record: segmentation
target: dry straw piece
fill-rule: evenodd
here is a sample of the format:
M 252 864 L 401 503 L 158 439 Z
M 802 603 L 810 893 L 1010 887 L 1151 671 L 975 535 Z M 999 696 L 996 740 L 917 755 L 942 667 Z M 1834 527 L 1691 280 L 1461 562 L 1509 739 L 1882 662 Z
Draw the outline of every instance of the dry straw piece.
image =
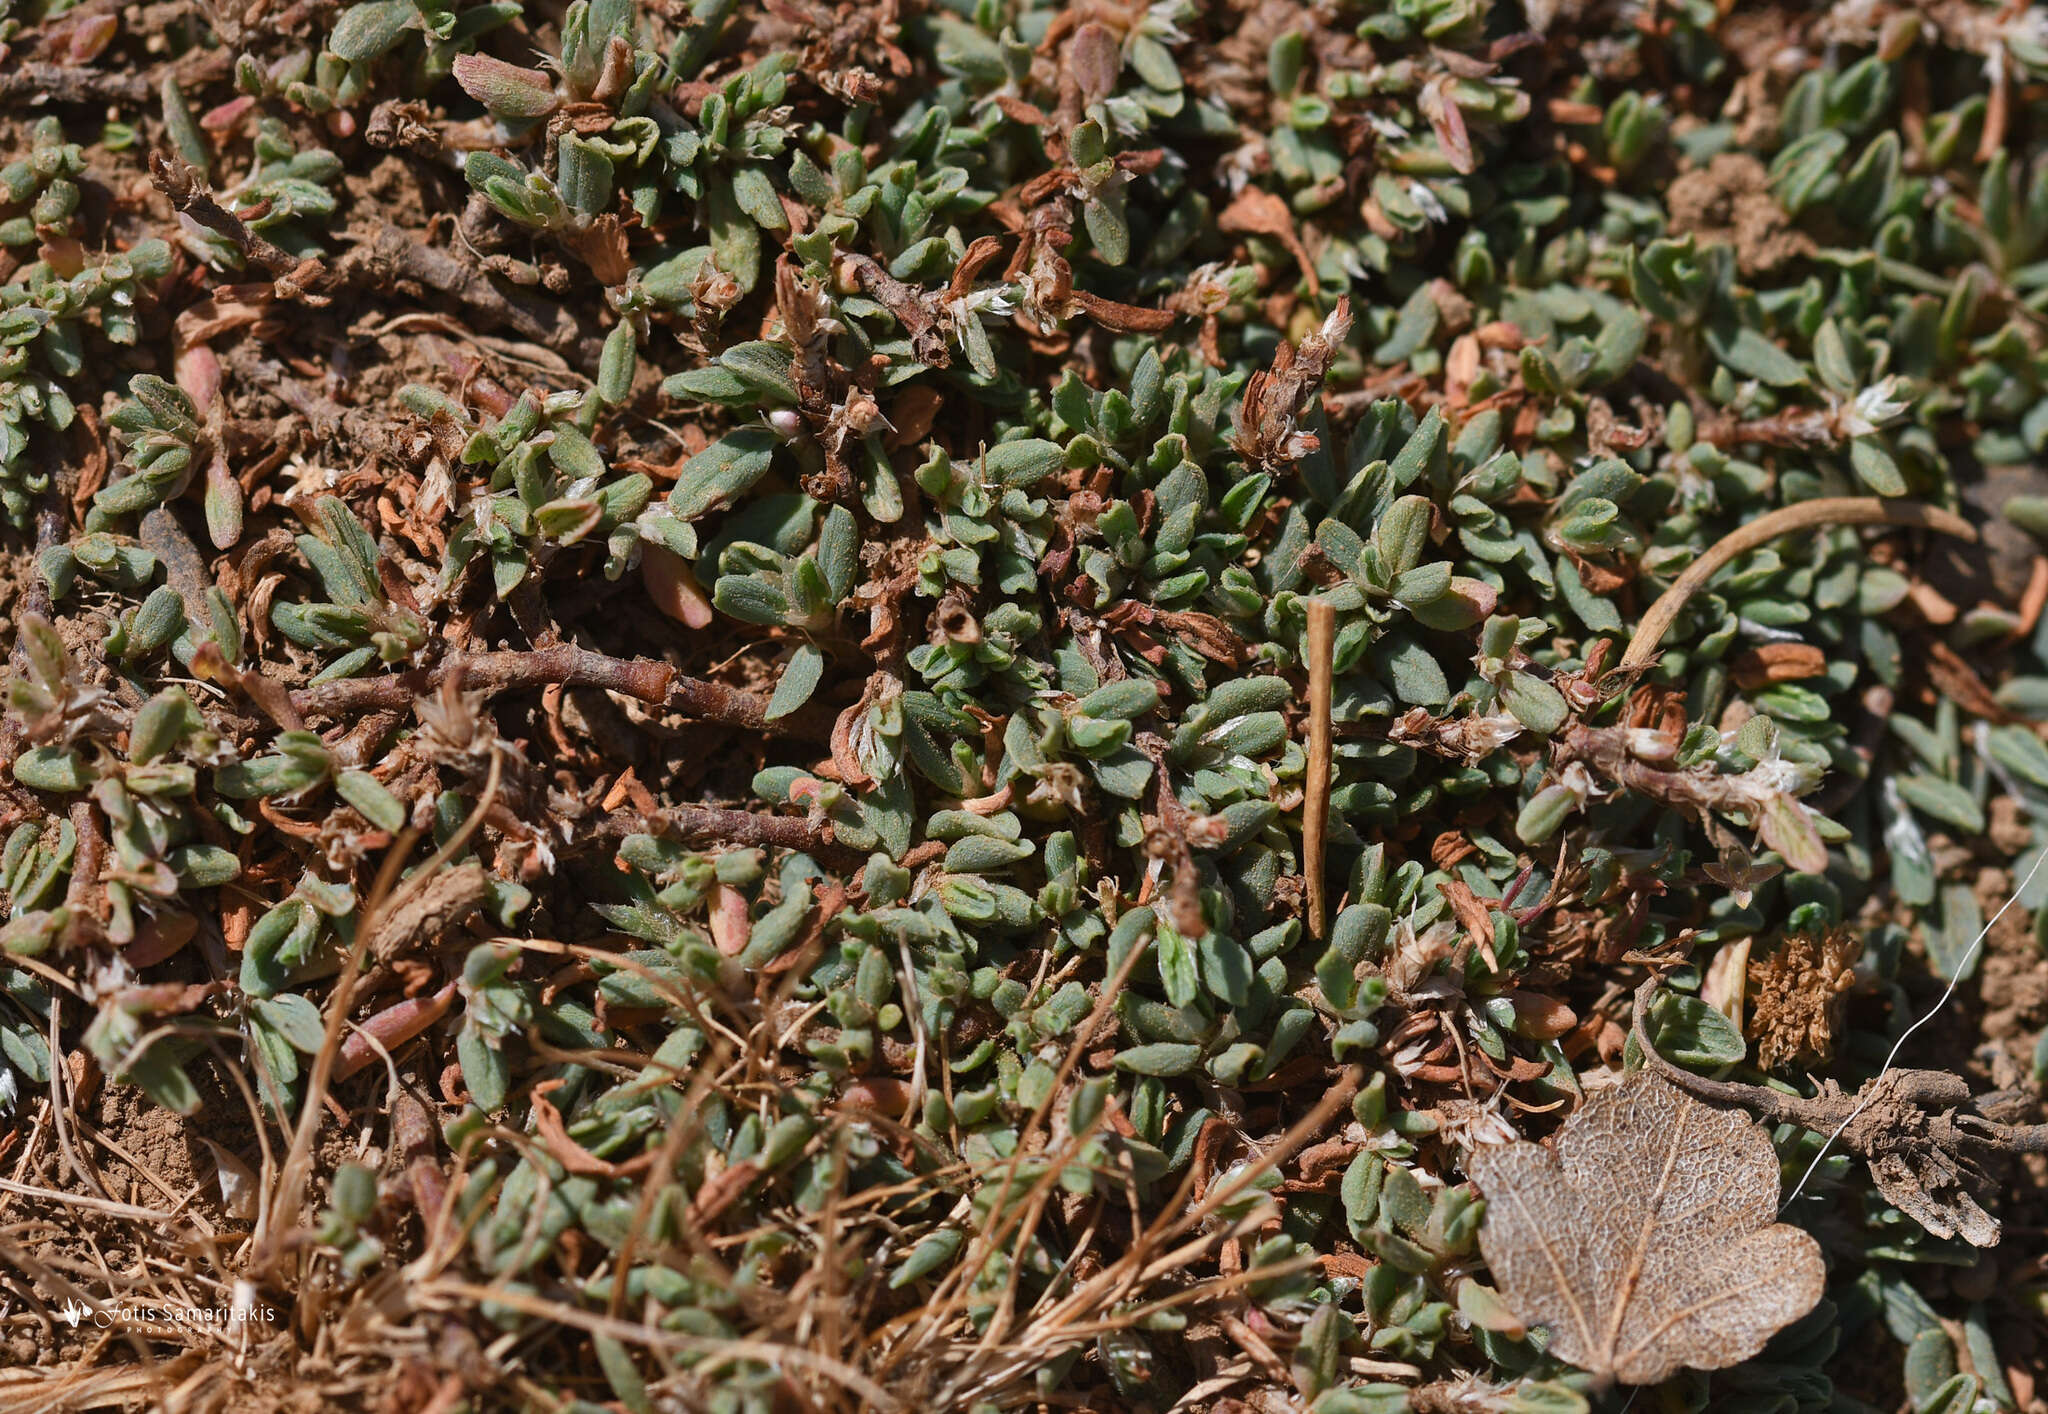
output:
M 1324 866 L 1332 784 L 1332 693 L 1334 641 L 1336 617 L 1333 605 L 1322 599 L 1306 600 L 1310 690 L 1309 749 L 1303 831 L 1304 866 L 1311 935 L 1319 939 L 1326 934 L 1328 901 Z

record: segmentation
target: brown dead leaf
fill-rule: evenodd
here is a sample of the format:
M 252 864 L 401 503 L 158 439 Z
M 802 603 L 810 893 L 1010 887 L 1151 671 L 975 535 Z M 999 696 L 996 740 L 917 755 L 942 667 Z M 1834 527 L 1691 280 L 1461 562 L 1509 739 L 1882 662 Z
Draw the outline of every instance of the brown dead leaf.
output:
M 1982 677 L 1973 666 L 1945 642 L 1935 639 L 1927 642 L 1927 657 L 1924 665 L 1930 683 L 1941 695 L 1952 698 L 1967 713 L 2001 723 L 2014 719 L 1998 701 Z
M 702 1229 L 718 1218 L 746 1189 L 760 1174 L 760 1166 L 754 1159 L 745 1159 L 706 1179 L 691 1205 L 687 1219 L 698 1229 Z
M 460 935 L 456 931 L 480 910 L 487 895 L 487 877 L 483 869 L 472 861 L 440 871 L 384 918 L 370 942 L 371 955 L 379 962 L 391 962 L 427 941 L 443 942 Z
M 1332 1252 L 1318 1254 L 1318 1260 L 1324 1273 L 1329 1276 L 1362 1279 L 1370 1275 L 1376 1265 L 1374 1261 L 1355 1253 Z
M 534 1086 L 531 1092 L 531 1105 L 536 1129 L 546 1150 L 571 1174 L 605 1177 L 631 1176 L 650 1167 L 654 1158 L 652 1153 L 642 1154 L 624 1164 L 616 1164 L 596 1156 L 569 1136 L 560 1113 L 546 1097 L 548 1092 L 560 1087 L 565 1082 L 559 1077 Z
M 1218 228 L 1226 233 L 1267 236 L 1279 241 L 1296 259 L 1309 286 L 1311 294 L 1320 294 L 1320 287 L 1314 261 L 1300 237 L 1291 211 L 1281 198 L 1260 188 L 1247 186 L 1217 218 Z
M 921 445 L 929 436 L 944 398 L 937 390 L 919 383 L 896 394 L 890 408 L 889 421 L 894 430 L 885 439 L 891 449 Z
M 1449 903 L 1460 927 L 1472 938 L 1492 971 L 1498 972 L 1499 966 L 1494 952 L 1495 932 L 1491 911 L 1469 886 L 1454 878 L 1438 884 L 1438 891 Z
M 1176 310 L 1133 306 L 1115 301 L 1079 289 L 1072 291 L 1072 304 L 1103 327 L 1119 332 L 1158 333 L 1170 327 L 1179 316 Z
M 631 275 L 632 263 L 628 255 L 628 238 L 624 227 L 616 215 L 606 212 L 583 229 L 566 231 L 561 236 L 562 243 L 581 259 L 600 283 L 610 287 L 622 283 Z
M 1802 643 L 1773 643 L 1761 645 L 1740 655 L 1731 664 L 1731 674 L 1744 690 L 1753 691 L 1775 683 L 1801 680 L 1819 676 L 1827 670 L 1827 657 L 1819 647 Z
M 1479 1243 L 1502 1294 L 1518 1317 L 1551 1330 L 1551 1352 L 1585 1370 L 1631 1384 L 1657 1384 L 1683 1367 L 1717 1370 L 1754 1357 L 1774 1333 L 1811 1310 L 1822 1294 L 1826 1272 L 1813 1237 L 1774 1219 L 1779 1197 L 1779 1163 L 1766 1131 L 1745 1115 L 1705 1105 L 1648 1069 L 1589 1100 L 1548 1146 L 1525 1142 L 1479 1149 L 1470 1162 L 1471 1175 L 1489 1201 Z

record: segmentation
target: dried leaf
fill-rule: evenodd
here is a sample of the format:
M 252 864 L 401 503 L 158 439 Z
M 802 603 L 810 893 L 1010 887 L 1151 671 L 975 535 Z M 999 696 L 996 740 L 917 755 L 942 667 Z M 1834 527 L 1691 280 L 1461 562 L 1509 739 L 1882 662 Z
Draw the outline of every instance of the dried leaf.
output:
M 232 1216 L 246 1220 L 255 1216 L 259 1206 L 260 1183 L 253 1169 L 241 1158 L 210 1139 L 200 1136 L 200 1140 L 212 1154 L 216 1163 L 216 1175 L 223 1208 Z
M 1302 241 L 1289 208 L 1281 198 L 1258 187 L 1248 185 L 1217 218 L 1218 229 L 1230 233 L 1268 236 L 1279 241 L 1296 259 L 1312 294 L 1320 294 L 1320 287 L 1314 261 Z
M 1709 1108 L 1650 1070 L 1588 1100 L 1548 1147 L 1526 1142 L 1478 1150 L 1471 1161 L 1471 1174 L 1489 1201 L 1479 1243 L 1503 1295 L 1520 1318 L 1550 1328 L 1552 1353 L 1589 1371 L 1632 1384 L 1658 1383 L 1682 1367 L 1718 1370 L 1755 1356 L 1776 1331 L 1810 1311 L 1822 1294 L 1825 1276 L 1818 1244 L 1802 1230 L 1773 1222 L 1779 1196 L 1779 1163 L 1766 1132 L 1743 1114 Z

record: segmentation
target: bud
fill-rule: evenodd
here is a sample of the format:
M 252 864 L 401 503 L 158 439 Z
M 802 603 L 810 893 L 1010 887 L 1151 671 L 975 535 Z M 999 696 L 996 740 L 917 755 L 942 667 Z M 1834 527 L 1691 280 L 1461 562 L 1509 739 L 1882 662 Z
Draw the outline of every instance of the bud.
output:
M 1578 795 L 1565 784 L 1552 784 L 1539 791 L 1517 815 L 1516 834 L 1525 844 L 1538 845 L 1549 839 L 1562 825 L 1579 803 Z

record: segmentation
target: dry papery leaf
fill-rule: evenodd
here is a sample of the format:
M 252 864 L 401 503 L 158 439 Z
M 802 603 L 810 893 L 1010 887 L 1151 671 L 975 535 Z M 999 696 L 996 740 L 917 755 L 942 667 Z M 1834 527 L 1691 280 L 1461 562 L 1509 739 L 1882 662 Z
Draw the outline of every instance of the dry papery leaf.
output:
M 1469 1171 L 1489 1202 L 1479 1244 L 1504 1298 L 1524 1322 L 1550 1328 L 1550 1352 L 1586 1370 L 1629 1384 L 1657 1384 L 1682 1367 L 1720 1369 L 1753 1357 L 1775 1332 L 1809 1312 L 1823 1294 L 1824 1268 L 1816 1241 L 1800 1229 L 1774 1222 L 1779 1193 L 1779 1163 L 1765 1130 L 1744 1115 L 1705 1106 L 1653 1072 L 1643 1071 L 1592 1097 L 1547 1146 L 1523 1141 L 1474 1153 Z

